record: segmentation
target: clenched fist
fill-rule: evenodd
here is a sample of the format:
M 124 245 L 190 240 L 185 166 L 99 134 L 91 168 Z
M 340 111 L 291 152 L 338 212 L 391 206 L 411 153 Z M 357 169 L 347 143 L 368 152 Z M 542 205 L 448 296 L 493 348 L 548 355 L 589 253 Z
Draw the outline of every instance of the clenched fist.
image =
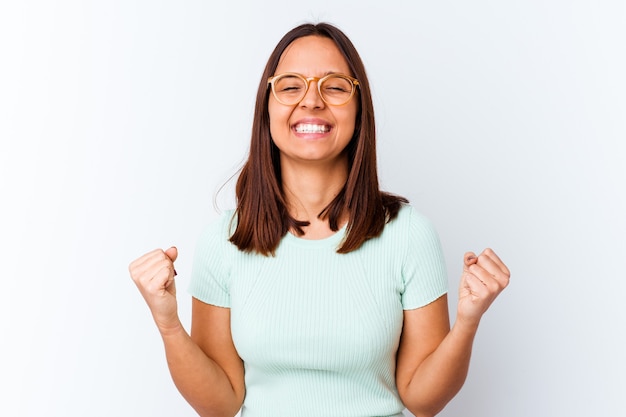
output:
M 174 246 L 164 251 L 159 249 L 149 252 L 132 262 L 129 266 L 131 276 L 149 307 L 158 328 L 162 332 L 179 327 L 181 322 L 178 317 L 175 284 L 174 278 L 176 274 L 174 263 L 178 255 L 178 251 Z
M 486 249 L 478 256 L 471 252 L 466 253 L 464 257 L 464 266 L 459 289 L 459 299 L 457 311 L 457 317 L 465 323 L 477 326 L 482 316 L 494 300 L 509 283 L 510 275 L 510 271 L 492 249 Z

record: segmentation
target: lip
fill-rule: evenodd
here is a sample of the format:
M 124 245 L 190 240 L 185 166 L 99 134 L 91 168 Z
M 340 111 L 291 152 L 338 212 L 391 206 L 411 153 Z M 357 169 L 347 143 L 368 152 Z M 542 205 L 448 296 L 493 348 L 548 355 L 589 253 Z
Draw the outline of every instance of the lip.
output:
M 327 135 L 332 131 L 333 127 L 331 123 L 326 120 L 319 118 L 303 118 L 298 120 L 291 125 L 291 129 L 294 134 L 300 137 L 309 138 L 316 138 L 323 137 Z M 296 126 L 301 124 L 321 125 L 325 126 L 329 129 L 325 132 L 305 133 L 296 131 Z

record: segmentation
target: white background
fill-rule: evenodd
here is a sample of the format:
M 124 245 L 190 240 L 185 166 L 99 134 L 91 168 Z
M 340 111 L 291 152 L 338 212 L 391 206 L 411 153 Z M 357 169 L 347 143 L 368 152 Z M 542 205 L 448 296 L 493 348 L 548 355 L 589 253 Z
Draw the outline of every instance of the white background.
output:
M 383 188 L 406 196 L 435 223 L 443 242 L 449 273 L 453 314 L 463 252 L 493 246 L 510 266 L 513 281 L 482 321 L 466 386 L 441 416 L 626 416 L 623 400 L 625 366 L 626 222 L 626 4 L 621 0 L 376 2 L 354 1 L 234 1 L 218 5 L 205 1 L 51 1 L 5 0 L 0 6 L 0 251 L 3 267 L 0 301 L 0 416 L 194 416 L 169 379 L 160 339 L 142 299 L 128 275 L 127 263 L 146 251 L 175 244 L 181 252 L 177 264 L 180 311 L 188 326 L 190 301 L 186 291 L 195 241 L 202 227 L 217 217 L 213 202 L 216 190 L 236 172 L 247 152 L 255 92 L 264 64 L 277 41 L 287 30 L 304 21 L 328 21 L 341 27 L 354 42 L 368 68 L 377 115 L 380 172 Z M 232 181 L 216 199 L 222 209 L 232 205 Z

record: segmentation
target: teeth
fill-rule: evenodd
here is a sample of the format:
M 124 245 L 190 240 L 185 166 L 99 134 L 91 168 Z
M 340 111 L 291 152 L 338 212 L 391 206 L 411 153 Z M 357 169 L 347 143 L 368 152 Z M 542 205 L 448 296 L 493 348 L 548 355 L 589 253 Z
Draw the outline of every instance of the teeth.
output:
M 296 132 L 301 133 L 325 133 L 329 131 L 330 129 L 327 125 L 305 124 L 299 124 L 295 126 L 295 128 Z

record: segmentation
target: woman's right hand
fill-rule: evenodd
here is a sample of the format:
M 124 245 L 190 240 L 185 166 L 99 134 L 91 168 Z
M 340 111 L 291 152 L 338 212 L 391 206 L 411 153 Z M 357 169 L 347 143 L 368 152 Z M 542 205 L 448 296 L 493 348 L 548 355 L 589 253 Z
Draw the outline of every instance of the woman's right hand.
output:
M 149 307 L 157 326 L 161 332 L 177 329 L 182 326 L 178 317 L 175 284 L 174 278 L 176 274 L 173 264 L 177 257 L 178 251 L 174 246 L 166 250 L 157 249 L 147 253 L 134 261 L 129 266 L 129 271 L 131 276 Z

